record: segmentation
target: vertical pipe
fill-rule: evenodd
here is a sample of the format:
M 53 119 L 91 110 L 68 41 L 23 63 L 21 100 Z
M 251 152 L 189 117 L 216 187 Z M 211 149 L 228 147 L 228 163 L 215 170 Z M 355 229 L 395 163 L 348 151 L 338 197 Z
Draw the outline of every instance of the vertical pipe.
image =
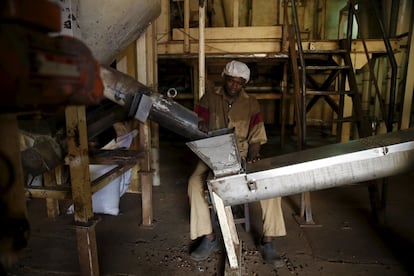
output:
M 205 89 L 205 39 L 204 35 L 205 27 L 205 0 L 200 0 L 199 5 L 199 55 L 198 59 L 199 63 L 199 95 L 198 94 L 199 99 L 204 95 Z

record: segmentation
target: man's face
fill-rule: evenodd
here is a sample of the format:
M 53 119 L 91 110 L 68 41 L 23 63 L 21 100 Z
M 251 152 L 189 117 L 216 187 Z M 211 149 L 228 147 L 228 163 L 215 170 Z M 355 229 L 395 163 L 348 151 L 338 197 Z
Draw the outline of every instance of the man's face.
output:
M 242 78 L 238 77 L 225 76 L 225 89 L 228 95 L 228 96 L 233 97 L 238 96 L 238 95 L 244 86 L 246 81 Z

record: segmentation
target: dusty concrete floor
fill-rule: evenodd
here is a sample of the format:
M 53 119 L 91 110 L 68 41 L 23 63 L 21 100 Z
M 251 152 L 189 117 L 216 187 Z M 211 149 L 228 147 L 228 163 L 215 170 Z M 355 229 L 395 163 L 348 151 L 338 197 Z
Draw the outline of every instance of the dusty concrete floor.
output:
M 275 245 L 285 261 L 285 267 L 276 269 L 263 262 L 256 248 L 255 244 L 261 232 L 260 211 L 257 203 L 250 204 L 252 230 L 247 234 L 241 225 L 237 225 L 239 236 L 243 244 L 242 254 L 243 258 L 242 275 L 413 275 L 414 270 L 411 264 L 414 259 L 414 225 L 413 220 L 414 202 L 412 198 L 414 173 L 405 175 L 392 177 L 388 186 L 387 220 L 386 226 L 379 227 L 371 218 L 367 186 L 349 186 L 315 192 L 311 193 L 313 215 L 318 227 L 301 227 L 295 218 L 299 208 L 299 195 L 284 198 L 282 203 L 288 235 L 277 239 Z M 182 142 L 172 142 L 161 142 L 160 168 L 161 186 L 153 188 L 153 202 L 154 224 L 152 228 L 140 228 L 141 210 L 141 197 L 136 194 L 125 194 L 121 199 L 120 206 L 121 214 L 117 216 L 99 215 L 101 219 L 96 228 L 100 275 L 222 275 L 226 252 L 222 249 L 203 262 L 194 262 L 189 257 L 189 250 L 192 244 L 189 238 L 189 209 L 186 191 L 186 181 L 193 168 L 195 157 Z M 10 271 L 10 275 L 79 275 L 79 266 L 77 255 L 76 239 L 72 215 L 63 215 L 54 220 L 47 219 L 44 200 L 33 199 L 28 202 L 32 232 L 29 247 L 18 264 Z M 278 148 L 278 142 L 271 140 L 264 152 L 269 153 Z

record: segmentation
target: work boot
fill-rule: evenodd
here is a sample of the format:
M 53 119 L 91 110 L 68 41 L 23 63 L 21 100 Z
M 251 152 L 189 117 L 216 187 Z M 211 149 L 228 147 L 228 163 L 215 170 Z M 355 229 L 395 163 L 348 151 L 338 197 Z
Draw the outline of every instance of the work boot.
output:
M 219 245 L 217 238 L 213 240 L 208 239 L 207 237 L 203 237 L 201 242 L 199 246 L 190 254 L 191 259 L 195 260 L 196 261 L 202 261 L 208 258 L 210 254 L 214 251 L 218 249 Z
M 280 256 L 278 255 L 273 247 L 273 245 L 271 242 L 268 242 L 264 243 L 260 243 L 259 247 L 259 251 L 261 252 L 263 258 L 266 262 L 267 263 L 272 265 L 277 268 L 280 268 L 284 266 L 284 262 Z

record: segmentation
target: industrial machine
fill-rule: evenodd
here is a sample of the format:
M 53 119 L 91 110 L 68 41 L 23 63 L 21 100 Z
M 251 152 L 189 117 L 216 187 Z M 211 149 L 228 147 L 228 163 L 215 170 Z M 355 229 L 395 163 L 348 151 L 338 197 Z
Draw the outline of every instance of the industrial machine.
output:
M 379 135 L 343 143 L 334 144 L 264 159 L 258 161 L 245 167 L 241 161 L 233 134 L 227 134 L 203 139 L 186 143 L 191 150 L 210 167 L 215 177 L 208 181 L 208 186 L 213 205 L 217 213 L 231 269 L 238 268 L 240 263 L 237 247 L 239 243 L 230 207 L 236 205 L 275 197 L 293 195 L 308 191 L 314 191 L 352 184 L 360 184 L 367 181 L 404 173 L 412 171 L 414 167 L 414 129 L 408 129 L 402 131 Z

